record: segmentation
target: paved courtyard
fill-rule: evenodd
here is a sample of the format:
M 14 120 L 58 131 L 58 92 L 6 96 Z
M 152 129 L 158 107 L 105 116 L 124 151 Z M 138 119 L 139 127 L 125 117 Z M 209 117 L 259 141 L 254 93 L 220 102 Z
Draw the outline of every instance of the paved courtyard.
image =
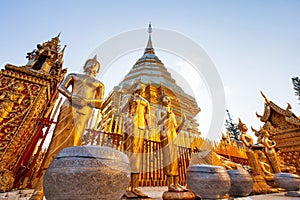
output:
M 2 193 L 0 193 L 0 200 L 29 200 L 30 197 L 33 192 L 33 190 L 29 189 L 25 190 L 18 190 Z M 234 198 L 237 200 L 300 200 L 300 197 L 290 197 L 284 196 L 284 193 L 272 193 L 274 194 L 258 195 L 251 196 L 240 198 Z M 162 200 L 162 193 L 167 190 L 167 187 L 141 187 L 142 191 L 147 194 L 154 200 Z

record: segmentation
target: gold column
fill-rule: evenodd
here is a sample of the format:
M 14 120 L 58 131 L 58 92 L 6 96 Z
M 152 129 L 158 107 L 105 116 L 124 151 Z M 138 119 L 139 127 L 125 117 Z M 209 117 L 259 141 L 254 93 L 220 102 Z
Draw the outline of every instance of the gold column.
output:
M 113 113 L 111 119 L 108 132 L 112 132 L 112 128 L 114 119 L 114 115 Z
M 119 120 L 119 117 L 117 116 L 115 121 L 114 132 L 115 133 L 117 133 L 118 124 Z
M 117 132 L 118 134 L 122 134 L 122 128 L 123 118 L 121 115 L 119 122 L 118 131 Z

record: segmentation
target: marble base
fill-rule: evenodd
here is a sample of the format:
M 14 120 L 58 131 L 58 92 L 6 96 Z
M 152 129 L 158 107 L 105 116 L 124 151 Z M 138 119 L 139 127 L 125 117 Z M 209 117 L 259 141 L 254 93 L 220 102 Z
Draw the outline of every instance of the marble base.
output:
M 173 192 L 165 191 L 162 196 L 163 200 L 193 200 L 195 199 L 195 195 L 194 193 L 190 191 L 178 192 Z

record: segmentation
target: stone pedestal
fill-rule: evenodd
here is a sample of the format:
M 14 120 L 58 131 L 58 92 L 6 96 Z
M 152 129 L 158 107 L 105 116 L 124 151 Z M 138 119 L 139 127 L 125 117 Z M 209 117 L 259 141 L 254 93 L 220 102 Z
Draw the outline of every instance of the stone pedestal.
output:
M 194 200 L 195 198 L 195 194 L 193 192 L 189 191 L 179 192 L 175 192 L 165 191 L 162 196 L 163 200 Z

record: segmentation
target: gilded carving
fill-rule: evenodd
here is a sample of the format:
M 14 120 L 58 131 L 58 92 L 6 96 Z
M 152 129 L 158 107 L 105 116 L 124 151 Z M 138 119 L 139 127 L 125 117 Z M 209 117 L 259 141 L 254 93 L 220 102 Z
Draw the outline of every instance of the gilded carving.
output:
M 48 108 L 53 108 L 51 104 L 55 105 L 57 86 L 61 81 L 66 71 L 62 69 L 62 61 L 63 51 L 59 52 L 60 48 L 58 36 L 47 43 L 52 46 L 47 53 L 39 51 L 41 49 L 35 50 L 33 54 L 28 55 L 29 62 L 24 66 L 19 67 L 9 64 L 5 65 L 5 70 L 1 70 L 0 75 L 0 170 L 7 170 L 12 173 L 10 180 L 13 184 L 7 184 L 7 190 L 12 189 L 16 176 L 21 167 L 28 164 L 27 157 L 33 155 L 34 146 L 38 140 L 33 140 L 36 136 L 38 128 L 45 112 Z M 0 179 L 5 180 L 6 173 L 0 173 Z M 48 70 L 36 69 L 37 66 L 44 66 Z M 0 188 L 1 192 L 4 190 Z
M 3 192 L 11 190 L 12 186 L 13 188 L 14 178 L 14 174 L 10 171 L 6 169 L 0 169 L 0 191 L 4 191 Z

